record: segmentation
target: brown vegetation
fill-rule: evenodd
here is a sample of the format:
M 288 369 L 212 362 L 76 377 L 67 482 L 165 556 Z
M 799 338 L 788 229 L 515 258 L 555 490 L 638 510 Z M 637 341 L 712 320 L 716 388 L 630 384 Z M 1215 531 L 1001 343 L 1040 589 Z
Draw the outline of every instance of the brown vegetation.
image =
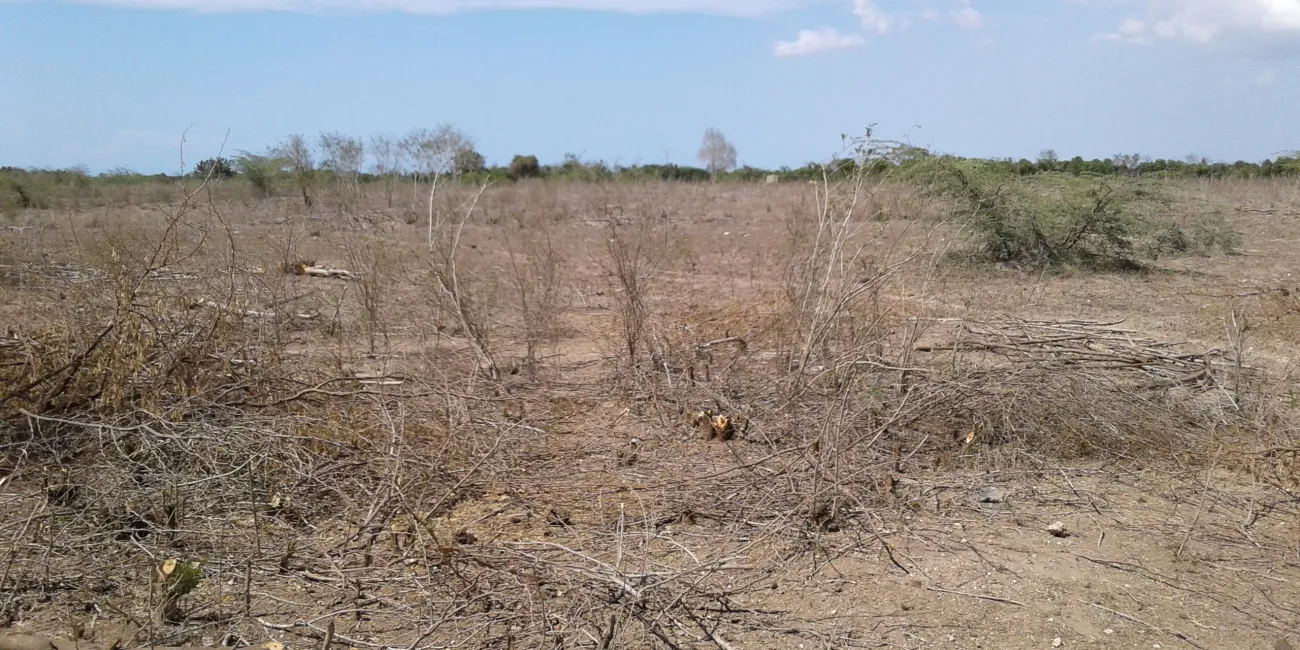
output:
M 1296 219 L 1300 193 L 1292 180 L 1170 184 L 1184 212 L 1225 211 L 1245 239 L 1240 256 L 1166 258 L 1140 273 L 1016 272 L 954 263 L 945 255 L 966 242 L 946 203 L 903 185 L 854 177 L 813 186 L 519 183 L 485 188 L 451 184 L 409 206 L 388 187 L 349 189 L 348 219 L 301 187 L 297 199 L 261 199 L 236 186 L 163 187 L 89 209 L 85 198 L 16 214 L 0 236 L 0 418 L 0 623 L 15 630 L 123 645 L 345 644 L 356 648 L 740 648 L 924 646 L 1039 648 L 1093 641 L 1125 647 L 1257 647 L 1300 632 L 1297 438 L 1291 346 L 1300 323 Z

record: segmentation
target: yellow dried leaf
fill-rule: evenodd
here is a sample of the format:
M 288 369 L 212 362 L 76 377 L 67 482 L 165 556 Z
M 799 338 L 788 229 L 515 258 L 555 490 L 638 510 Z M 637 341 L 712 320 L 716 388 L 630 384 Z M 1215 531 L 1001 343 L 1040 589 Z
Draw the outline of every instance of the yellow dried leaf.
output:
M 177 566 L 178 562 L 176 559 L 167 559 L 162 565 L 161 570 L 164 576 L 170 576 L 175 570 Z
M 964 445 L 970 445 L 975 440 L 976 434 L 974 430 L 971 430 L 965 438 Z

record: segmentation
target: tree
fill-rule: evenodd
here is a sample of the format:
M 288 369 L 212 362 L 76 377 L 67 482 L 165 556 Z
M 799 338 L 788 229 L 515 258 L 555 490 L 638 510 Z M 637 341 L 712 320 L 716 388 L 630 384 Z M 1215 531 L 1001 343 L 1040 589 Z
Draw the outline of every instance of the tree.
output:
M 536 156 L 530 155 L 526 156 L 522 155 L 516 155 L 512 160 L 509 167 L 509 176 L 516 180 L 520 179 L 540 176 L 541 172 L 540 164 Z
M 473 150 L 473 140 L 466 134 L 450 125 L 441 125 L 432 130 L 424 129 L 414 129 L 402 143 L 409 157 L 415 164 L 418 172 L 429 177 L 433 177 L 454 172 L 454 165 L 457 155 L 466 150 Z
M 400 142 L 385 134 L 375 134 L 370 137 L 370 149 L 374 158 L 374 172 L 383 179 L 385 195 L 388 207 L 392 208 L 398 180 L 407 159 L 406 150 Z
M 467 148 L 457 152 L 453 160 L 453 169 L 457 175 L 480 172 L 486 169 L 486 160 L 484 156 L 472 148 Z
M 322 158 L 320 167 L 335 174 L 342 185 L 346 185 L 353 192 L 358 190 L 358 181 L 364 158 L 364 145 L 361 139 L 334 132 L 319 134 L 319 147 Z
M 293 178 L 300 191 L 305 207 L 310 209 L 313 202 L 308 190 L 314 170 L 314 163 L 312 153 L 306 140 L 301 134 L 292 134 L 272 148 L 271 154 L 280 161 Z
M 728 171 L 735 168 L 737 156 L 735 147 L 727 140 L 721 131 L 715 128 L 710 128 L 705 131 L 702 144 L 698 154 L 699 161 L 704 164 L 710 175 L 711 179 L 716 180 L 717 171 Z
M 473 141 L 469 136 L 449 125 L 441 125 L 434 130 L 420 129 L 413 130 L 403 142 L 403 147 L 416 165 L 417 170 L 431 179 L 431 187 L 428 197 L 428 243 L 432 251 L 435 214 L 435 197 L 439 179 L 444 174 L 453 172 L 455 159 L 462 152 L 473 149 Z M 418 191 L 418 175 L 415 182 Z
M 1140 166 L 1143 161 L 1143 156 L 1140 154 L 1114 154 L 1109 161 L 1115 169 L 1125 175 L 1134 177 L 1139 175 L 1140 171 Z
M 216 179 L 225 179 L 234 177 L 236 173 L 234 167 L 234 163 L 229 159 L 222 157 L 217 157 L 203 160 L 196 164 L 193 173 L 195 176 Z
M 1055 171 L 1059 160 L 1057 152 L 1053 149 L 1045 149 L 1040 152 L 1036 161 L 1038 168 L 1044 171 Z
M 280 171 L 278 161 L 268 156 L 255 154 L 245 151 L 239 151 L 234 163 L 234 168 L 265 198 L 269 198 L 272 194 L 274 187 L 276 175 Z

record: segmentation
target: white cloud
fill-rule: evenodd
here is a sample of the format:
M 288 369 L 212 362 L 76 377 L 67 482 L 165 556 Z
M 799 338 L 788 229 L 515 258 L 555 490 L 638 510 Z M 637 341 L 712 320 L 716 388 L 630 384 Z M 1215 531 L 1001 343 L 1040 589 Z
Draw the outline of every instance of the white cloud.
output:
M 973 30 L 978 30 L 982 28 L 982 16 L 979 11 L 967 4 L 961 8 L 950 12 L 950 17 L 954 24 L 964 29 Z
M 814 30 L 801 30 L 794 41 L 778 41 L 774 46 L 774 55 L 782 57 L 805 55 L 829 50 L 859 47 L 865 43 L 865 38 L 858 34 L 841 34 L 835 29 L 828 27 L 824 27 Z
M 854 7 L 853 12 L 859 19 L 864 30 L 871 31 L 881 34 L 886 34 L 891 30 L 895 22 L 895 18 L 875 5 L 874 0 L 854 0 Z
M 522 9 L 569 9 L 639 14 L 660 13 L 687 13 L 738 16 L 758 16 L 808 5 L 816 0 L 73 0 L 87 4 L 99 4 L 150 9 L 174 9 L 213 13 L 269 10 L 294 12 L 385 11 L 421 14 L 445 14 L 470 11 Z M 25 0 L 0 0 L 2 4 Z
M 1116 32 L 1094 35 L 1093 41 L 1108 41 L 1123 42 L 1141 45 L 1151 45 L 1152 41 L 1146 25 L 1143 21 L 1131 18 L 1124 21 Z
M 1255 82 L 1260 85 L 1270 85 L 1276 83 L 1278 79 L 1277 74 L 1275 70 L 1268 70 L 1256 75 Z
M 1158 40 L 1179 41 L 1195 44 L 1207 44 L 1229 39 L 1249 39 L 1262 37 L 1274 40 L 1300 41 L 1300 0 L 1147 0 L 1147 11 L 1145 17 L 1132 17 L 1124 21 L 1116 32 L 1099 34 L 1096 39 L 1146 44 L 1150 44 Z

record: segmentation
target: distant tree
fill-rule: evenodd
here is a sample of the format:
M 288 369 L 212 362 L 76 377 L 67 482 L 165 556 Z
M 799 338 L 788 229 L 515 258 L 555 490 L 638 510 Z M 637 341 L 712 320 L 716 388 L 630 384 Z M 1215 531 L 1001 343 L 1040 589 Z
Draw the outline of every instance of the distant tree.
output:
M 229 159 L 222 157 L 217 157 L 203 160 L 196 164 L 193 173 L 196 176 L 205 178 L 220 179 L 233 178 L 236 174 L 234 162 Z
M 412 131 L 403 142 L 403 146 L 414 163 L 418 172 L 430 177 L 451 173 L 455 171 L 454 165 L 457 155 L 464 151 L 473 149 L 473 140 L 466 134 L 450 125 L 441 125 L 433 129 L 417 129 Z
M 424 175 L 432 184 L 429 196 L 430 214 L 438 182 L 442 175 L 454 173 L 456 156 L 462 151 L 473 149 L 473 142 L 470 136 L 450 125 L 444 124 L 432 129 L 414 129 L 402 142 L 402 146 L 415 168 L 416 174 L 413 180 L 413 199 L 418 190 L 419 175 Z
M 1045 149 L 1040 152 L 1036 161 L 1037 167 L 1043 171 L 1057 171 L 1059 161 L 1057 152 L 1053 149 Z
M 486 160 L 484 156 L 471 147 L 460 150 L 455 155 L 453 161 L 453 170 L 457 175 L 481 172 L 486 169 Z
M 254 154 L 246 151 L 240 151 L 234 161 L 233 166 L 264 198 L 270 197 L 273 191 L 276 176 L 279 172 L 280 162 L 270 156 Z
M 512 160 L 509 167 L 509 176 L 515 180 L 540 176 L 541 172 L 541 168 L 537 157 L 532 155 L 516 155 Z
M 312 152 L 303 135 L 293 133 L 271 149 L 271 155 L 279 160 L 293 178 L 301 194 L 305 207 L 311 209 L 313 202 L 309 189 L 315 167 Z
M 1143 156 L 1140 154 L 1117 154 L 1111 157 L 1109 161 L 1117 171 L 1129 176 L 1137 176 L 1140 170 L 1140 166 L 1143 161 Z
M 392 208 L 398 180 L 407 159 L 407 151 L 400 142 L 385 134 L 377 134 L 370 137 L 370 150 L 374 159 L 374 171 L 383 181 L 385 195 L 388 207 Z
M 705 167 L 709 171 L 711 179 L 716 180 L 716 176 L 719 171 L 728 171 L 736 167 L 737 154 L 735 147 L 728 141 L 720 130 L 715 128 L 710 128 L 705 131 L 702 144 L 698 154 L 698 159 Z
M 433 251 L 435 214 L 435 198 L 438 186 L 438 182 L 442 175 L 453 173 L 456 158 L 461 152 L 473 149 L 473 141 L 468 135 L 450 125 L 443 124 L 433 130 L 423 129 L 414 129 L 403 141 L 403 147 L 415 165 L 417 173 L 414 179 L 414 192 L 418 192 L 418 178 L 421 173 L 430 179 L 431 185 L 428 197 L 427 237 L 430 250 Z
M 359 188 L 358 182 L 364 159 L 365 148 L 361 139 L 336 132 L 326 132 L 319 135 L 319 149 L 321 153 L 321 168 L 335 174 L 340 184 L 355 193 Z

